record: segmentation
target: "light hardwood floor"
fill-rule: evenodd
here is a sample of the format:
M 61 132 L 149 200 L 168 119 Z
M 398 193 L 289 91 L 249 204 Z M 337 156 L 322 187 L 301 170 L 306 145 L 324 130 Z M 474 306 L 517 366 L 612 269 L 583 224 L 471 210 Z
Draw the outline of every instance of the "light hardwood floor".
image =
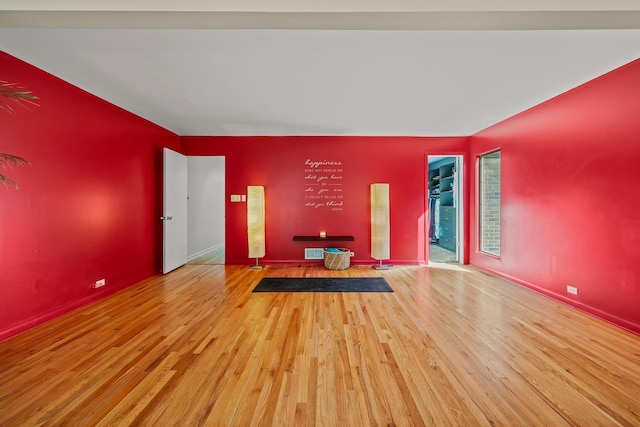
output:
M 0 426 L 60 425 L 227 426 L 388 426 L 487 426 L 640 425 L 640 337 L 510 283 L 469 268 L 459 270 L 424 267 L 395 267 L 385 272 L 357 266 L 340 272 L 317 267 L 284 267 L 255 271 L 239 266 L 187 265 L 168 275 L 155 277 L 0 344 Z M 306 276 L 385 276 L 395 293 L 251 293 L 262 276 Z

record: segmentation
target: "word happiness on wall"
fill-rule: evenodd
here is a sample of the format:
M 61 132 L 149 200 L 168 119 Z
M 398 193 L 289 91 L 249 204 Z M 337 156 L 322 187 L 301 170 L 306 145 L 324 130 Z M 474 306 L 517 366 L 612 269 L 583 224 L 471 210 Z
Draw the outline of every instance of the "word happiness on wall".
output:
M 344 207 L 343 182 L 343 165 L 341 161 L 333 161 L 325 160 L 319 161 L 308 159 L 304 162 L 304 193 L 305 207 L 313 209 L 329 209 L 332 211 L 342 211 Z

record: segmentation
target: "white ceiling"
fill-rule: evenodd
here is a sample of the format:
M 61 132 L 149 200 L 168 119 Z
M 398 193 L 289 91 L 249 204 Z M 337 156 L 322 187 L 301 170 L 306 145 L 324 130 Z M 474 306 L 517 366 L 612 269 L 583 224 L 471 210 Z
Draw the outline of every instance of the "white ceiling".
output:
M 215 2 L 181 1 L 182 13 L 144 0 L 128 0 L 122 4 L 138 6 L 135 12 L 124 12 L 115 1 L 56 2 L 66 6 L 53 13 L 42 1 L 0 1 L 0 49 L 181 135 L 420 135 L 431 136 L 468 135 L 640 57 L 640 19 L 628 21 L 629 16 L 640 18 L 640 1 L 580 1 L 591 8 L 566 15 L 577 2 L 555 0 L 567 10 L 541 9 L 545 2 L 511 0 L 515 8 L 496 7 L 505 2 L 484 2 L 493 6 L 484 10 L 464 8 L 466 2 L 367 1 L 324 2 L 309 10 L 310 1 L 294 7 L 286 1 L 274 2 L 277 11 L 260 9 L 248 2 Z M 350 2 L 357 12 L 345 12 L 339 9 Z M 442 29 L 445 14 L 453 30 Z M 363 5 L 379 5 L 374 12 Z M 537 5 L 533 11 L 525 9 L 526 4 Z M 398 29 L 386 30 L 385 22 Z M 393 3 L 397 9 L 383 9 Z M 597 8 L 607 3 L 606 11 Z

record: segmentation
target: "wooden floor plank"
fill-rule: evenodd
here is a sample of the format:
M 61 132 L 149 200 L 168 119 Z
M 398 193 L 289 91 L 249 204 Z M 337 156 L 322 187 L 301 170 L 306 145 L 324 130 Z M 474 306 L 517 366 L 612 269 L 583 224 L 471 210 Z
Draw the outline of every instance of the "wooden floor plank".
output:
M 157 276 L 0 343 L 0 426 L 63 425 L 201 425 L 220 426 L 275 425 L 281 426 L 458 425 L 568 425 L 640 426 L 640 337 L 533 292 L 469 267 L 451 265 L 444 268 L 408 266 L 382 271 L 361 267 L 330 271 L 320 266 L 277 266 L 256 272 L 244 266 L 202 265 L 190 264 L 164 276 Z M 385 277 L 394 289 L 394 293 L 252 293 L 260 278 L 273 277 Z

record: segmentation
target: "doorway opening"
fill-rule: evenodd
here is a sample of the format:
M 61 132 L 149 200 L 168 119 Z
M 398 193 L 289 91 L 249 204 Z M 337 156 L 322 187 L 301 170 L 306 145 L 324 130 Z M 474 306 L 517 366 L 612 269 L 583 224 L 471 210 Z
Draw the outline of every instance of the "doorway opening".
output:
M 462 207 L 462 155 L 440 155 L 438 156 L 428 156 L 428 171 L 427 175 L 428 197 L 427 203 L 428 209 L 428 254 L 429 263 L 461 263 L 463 251 L 462 220 L 463 216 Z
M 187 212 L 188 216 L 187 229 L 188 236 L 187 240 L 188 264 L 225 265 L 225 156 L 187 156 Z

